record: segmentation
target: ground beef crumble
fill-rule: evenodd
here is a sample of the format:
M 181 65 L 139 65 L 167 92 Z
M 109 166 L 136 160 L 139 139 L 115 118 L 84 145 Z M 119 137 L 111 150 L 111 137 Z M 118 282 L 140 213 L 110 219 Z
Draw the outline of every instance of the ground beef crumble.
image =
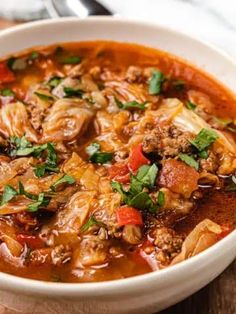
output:
M 175 231 L 169 228 L 164 227 L 160 227 L 154 231 L 154 244 L 156 248 L 157 253 L 156 254 L 156 259 L 163 265 L 168 265 L 173 258 L 179 253 L 180 253 L 183 241 L 183 238 L 179 235 L 176 234 Z
M 152 132 L 144 137 L 143 146 L 143 151 L 146 153 L 156 152 L 157 153 L 164 158 L 177 156 L 180 153 L 187 153 L 191 151 L 191 147 L 190 140 L 193 140 L 194 135 L 188 132 L 183 132 L 174 126 L 168 126 L 170 125 L 160 128 L 158 127 L 151 131 Z

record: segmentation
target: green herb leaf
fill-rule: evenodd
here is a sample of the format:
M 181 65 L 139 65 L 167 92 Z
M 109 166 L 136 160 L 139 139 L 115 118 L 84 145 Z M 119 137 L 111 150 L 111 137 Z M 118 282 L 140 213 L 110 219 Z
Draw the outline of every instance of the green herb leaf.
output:
M 68 57 L 67 57 L 63 60 L 62 61 L 63 64 L 77 64 L 81 62 L 81 57 L 75 56 L 70 56 Z
M 24 136 L 21 138 L 15 136 L 11 136 L 13 137 L 10 137 L 10 144 L 14 146 L 15 147 L 11 149 L 10 154 L 12 157 L 19 156 L 26 156 L 31 154 L 34 150 L 34 148 L 32 144 L 27 140 L 25 136 Z
M 46 197 L 45 198 L 45 193 L 40 193 L 38 196 L 38 200 L 35 202 L 28 205 L 27 210 L 27 211 L 31 212 L 35 212 L 39 210 L 41 207 L 45 207 L 49 204 L 50 200 L 50 198 Z
M 7 65 L 10 70 L 13 70 L 13 66 L 16 59 L 15 57 L 12 57 L 7 60 Z
M 214 130 L 207 129 L 203 128 L 196 137 L 195 140 L 191 142 L 192 145 L 198 149 L 196 150 L 202 151 L 209 147 L 209 146 L 217 140 L 219 136 L 218 135 Z
M 11 137 L 9 142 L 15 146 L 11 151 L 10 154 L 12 156 L 27 156 L 31 154 L 35 157 L 38 158 L 40 157 L 43 151 L 47 151 L 47 154 L 46 163 L 35 166 L 34 171 L 34 172 L 37 177 L 41 177 L 45 174 L 46 170 L 48 172 L 58 172 L 59 170 L 57 166 L 57 154 L 54 147 L 54 144 L 49 142 L 47 144 L 37 145 L 33 146 L 25 137 L 20 138 L 16 137 Z
M 27 140 L 25 136 L 24 136 L 21 138 L 14 136 L 10 138 L 10 144 L 15 147 L 11 148 L 10 154 L 12 157 L 19 156 L 27 156 L 31 154 L 33 154 L 36 158 L 40 157 L 42 152 L 47 149 L 48 149 L 49 145 L 54 145 L 50 143 L 39 145 L 34 145 Z
M 199 164 L 193 157 L 183 153 L 180 153 L 179 156 L 180 159 L 188 165 L 194 168 L 198 171 L 199 169 Z
M 137 175 L 135 176 L 131 173 L 131 180 L 130 189 L 127 191 L 124 190 L 122 184 L 118 182 L 114 181 L 111 182 L 111 185 L 114 190 L 121 194 L 123 202 L 130 206 L 143 210 L 148 210 L 151 212 L 156 212 L 157 206 L 152 200 L 148 193 L 143 191 L 144 186 L 145 187 L 150 189 L 154 186 L 158 170 L 157 166 L 154 164 L 151 166 L 145 165 L 139 168 Z
M 56 151 L 53 143 L 49 142 L 47 144 L 47 154 L 48 152 L 47 159 L 47 163 L 54 166 L 57 165 L 57 161 L 58 159 Z
M 140 103 L 136 101 L 134 101 L 123 103 L 115 97 L 115 101 L 117 106 L 122 109 L 127 110 L 137 109 L 141 110 L 145 110 L 146 108 L 146 106 L 145 105 L 149 102 L 145 101 L 144 103 Z
M 65 97 L 69 98 L 73 97 L 82 98 L 82 97 L 84 93 L 85 92 L 80 89 L 76 89 L 69 87 L 64 87 L 64 92 L 65 94 L 64 99 Z
M 5 204 L 11 200 L 17 195 L 18 195 L 18 193 L 12 186 L 8 185 L 7 184 L 4 188 L 3 194 L 1 198 L 1 201 L 0 206 L 4 205 Z
M 34 194 L 30 193 L 25 190 L 23 185 L 21 181 L 19 181 L 18 183 L 19 189 L 18 195 L 19 193 L 19 195 L 23 195 L 32 200 L 37 200 L 38 198 L 38 196 Z
M 87 230 L 94 225 L 97 225 L 103 227 L 105 226 L 105 224 L 99 221 L 93 216 L 91 216 L 85 224 L 80 228 L 80 232 L 83 233 L 87 231 Z
M 159 191 L 157 199 L 157 204 L 159 207 L 163 207 L 163 206 L 165 202 L 165 195 L 163 191 Z
M 56 87 L 62 82 L 63 78 L 56 76 L 54 77 L 53 77 L 48 81 L 47 85 L 51 87 L 51 88 L 55 88 Z
M 86 151 L 90 157 L 89 158 L 90 161 L 94 163 L 104 164 L 111 161 L 113 157 L 113 154 L 108 152 L 101 152 L 100 149 L 100 144 L 96 143 L 91 143 L 86 149 Z
M 5 88 L 7 89 L 4 89 L 0 91 L 0 95 L 4 96 L 5 97 L 14 97 L 15 95 L 15 94 L 11 89 Z
M 196 110 L 194 109 L 198 106 L 192 102 L 188 100 L 186 103 L 186 105 L 187 109 L 192 110 Z
M 100 144 L 95 142 L 93 143 L 91 143 L 86 149 L 87 154 L 90 156 L 91 156 L 96 153 L 100 151 Z
M 53 184 L 50 187 L 51 190 L 55 192 L 57 187 L 58 186 L 65 183 L 71 185 L 75 183 L 76 182 L 74 178 L 71 176 L 67 174 L 65 174 Z
M 41 99 L 41 100 L 46 101 L 54 101 L 55 100 L 54 97 L 49 95 L 37 92 L 35 92 L 33 93 Z
M 128 192 L 126 192 L 123 188 L 122 184 L 116 181 L 112 181 L 111 184 L 113 190 L 121 194 L 123 202 L 125 202 L 126 203 L 128 199 Z
M 163 73 L 155 69 L 152 71 L 152 75 L 151 78 L 149 82 L 149 94 L 154 95 L 158 95 L 160 94 L 162 90 L 162 86 L 165 79 Z
M 204 151 L 199 151 L 198 154 L 199 157 L 203 159 L 207 159 L 208 158 L 208 154 L 207 150 L 202 150 Z
M 156 207 L 155 206 L 152 200 L 148 194 L 147 192 L 140 192 L 140 193 L 136 195 L 131 198 L 128 199 L 127 204 L 128 205 L 137 208 L 141 210 L 149 210 L 154 211 L 152 210 Z
M 96 153 L 92 155 L 89 159 L 91 162 L 99 164 L 103 164 L 107 163 L 111 161 L 113 157 L 113 154 L 112 153 L 104 152 L 98 152 L 100 153 Z
M 33 51 L 32 53 L 31 51 L 30 59 L 33 60 L 37 59 L 39 56 L 40 55 L 39 52 L 35 51 Z
M 154 186 L 158 170 L 157 166 L 154 164 L 152 165 L 144 165 L 139 168 L 137 175 L 137 179 L 142 182 L 143 186 L 143 187 L 152 188 Z
M 133 195 L 135 195 L 139 193 L 143 190 L 144 187 L 151 189 L 154 186 L 158 170 L 157 166 L 154 163 L 152 166 L 146 165 L 141 166 L 138 171 L 137 175 L 135 177 L 132 173 L 131 176 L 131 181 L 129 193 L 130 193 Z
M 45 164 L 41 164 L 34 167 L 34 172 L 37 177 L 42 177 L 44 176 L 46 172 L 52 172 L 57 173 L 59 172 L 59 168 L 57 166 L 53 166 L 47 163 L 43 163 Z
M 181 80 L 174 80 L 172 83 L 174 87 L 177 91 L 182 91 L 185 87 L 186 84 L 185 81 Z
M 25 191 L 23 184 L 19 181 L 18 186 L 19 184 L 19 191 L 18 191 L 9 185 L 7 185 L 4 187 L 4 191 L 2 197 L 0 205 L 1 206 L 5 204 L 11 200 L 17 195 L 23 195 L 28 198 L 35 201 L 27 206 L 27 211 L 33 212 L 37 211 L 40 207 L 45 207 L 49 204 L 50 200 L 50 197 L 46 197 L 45 194 L 46 193 L 40 193 L 38 196 Z

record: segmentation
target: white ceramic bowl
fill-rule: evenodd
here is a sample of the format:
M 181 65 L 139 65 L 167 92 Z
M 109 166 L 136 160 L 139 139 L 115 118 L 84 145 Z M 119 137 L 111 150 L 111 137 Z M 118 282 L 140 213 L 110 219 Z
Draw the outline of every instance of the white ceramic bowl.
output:
M 24 313 L 94 313 L 153 313 L 169 306 L 185 298 L 198 290 L 215 278 L 230 264 L 236 256 L 236 230 L 220 242 L 198 255 L 182 263 L 160 271 L 126 279 L 97 283 L 69 284 L 43 282 L 25 279 L 5 274 L 0 272 L 0 303 L 22 311 Z M 230 58 L 218 50 L 192 38 L 175 31 L 152 24 L 128 21 L 119 19 L 101 17 L 82 20 L 73 18 L 56 20 L 47 20 L 16 27 L 0 33 L 0 56 L 38 45 L 46 45 L 58 42 L 79 41 L 102 39 L 141 44 L 168 51 L 187 60 L 210 73 L 221 80 L 225 85 L 232 89 L 236 87 L 236 66 Z

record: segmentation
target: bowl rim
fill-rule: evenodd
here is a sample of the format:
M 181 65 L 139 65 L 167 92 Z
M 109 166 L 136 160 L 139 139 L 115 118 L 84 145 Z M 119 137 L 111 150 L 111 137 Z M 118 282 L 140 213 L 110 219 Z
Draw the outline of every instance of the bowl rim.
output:
M 53 297 L 63 297 L 83 296 L 87 297 L 91 296 L 95 297 L 104 295 L 109 296 L 115 293 L 121 295 L 131 292 L 143 290 L 152 286 L 158 281 L 167 282 L 174 277 L 181 277 L 181 272 L 188 272 L 192 269 L 205 261 L 212 256 L 217 256 L 218 253 L 225 251 L 230 244 L 236 246 L 236 230 L 235 230 L 211 247 L 195 256 L 190 258 L 185 261 L 161 270 L 148 273 L 127 278 L 100 282 L 76 283 L 62 283 L 50 282 L 24 278 L 9 274 L 0 272 L 0 289 L 8 290 L 18 292 L 25 294 L 35 294 L 43 296 L 48 296 L 49 291 Z M 161 25 L 155 22 L 148 22 L 118 17 L 98 16 L 83 19 L 72 17 L 68 17 L 42 20 L 14 26 L 0 32 L 0 39 L 5 36 L 11 35 L 12 33 L 19 32 L 32 28 L 44 25 L 53 25 L 62 24 L 67 22 L 86 23 L 100 22 L 104 23 L 124 23 L 130 26 L 135 25 L 146 27 L 155 27 L 164 31 L 170 32 L 174 35 L 181 35 L 187 41 L 193 41 L 207 48 L 216 52 L 223 58 L 228 59 L 236 69 L 236 61 L 227 53 L 211 44 L 207 43 L 181 31 L 178 31 L 172 28 Z

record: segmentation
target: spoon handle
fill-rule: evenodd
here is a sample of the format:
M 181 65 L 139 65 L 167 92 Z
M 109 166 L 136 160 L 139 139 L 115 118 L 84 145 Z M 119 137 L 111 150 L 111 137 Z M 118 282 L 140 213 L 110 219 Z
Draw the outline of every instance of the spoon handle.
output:
M 106 8 L 95 0 L 59 0 L 61 1 L 53 0 L 44 0 L 44 2 L 49 14 L 52 18 L 67 16 L 77 16 L 83 18 L 92 15 L 112 15 L 112 13 Z

